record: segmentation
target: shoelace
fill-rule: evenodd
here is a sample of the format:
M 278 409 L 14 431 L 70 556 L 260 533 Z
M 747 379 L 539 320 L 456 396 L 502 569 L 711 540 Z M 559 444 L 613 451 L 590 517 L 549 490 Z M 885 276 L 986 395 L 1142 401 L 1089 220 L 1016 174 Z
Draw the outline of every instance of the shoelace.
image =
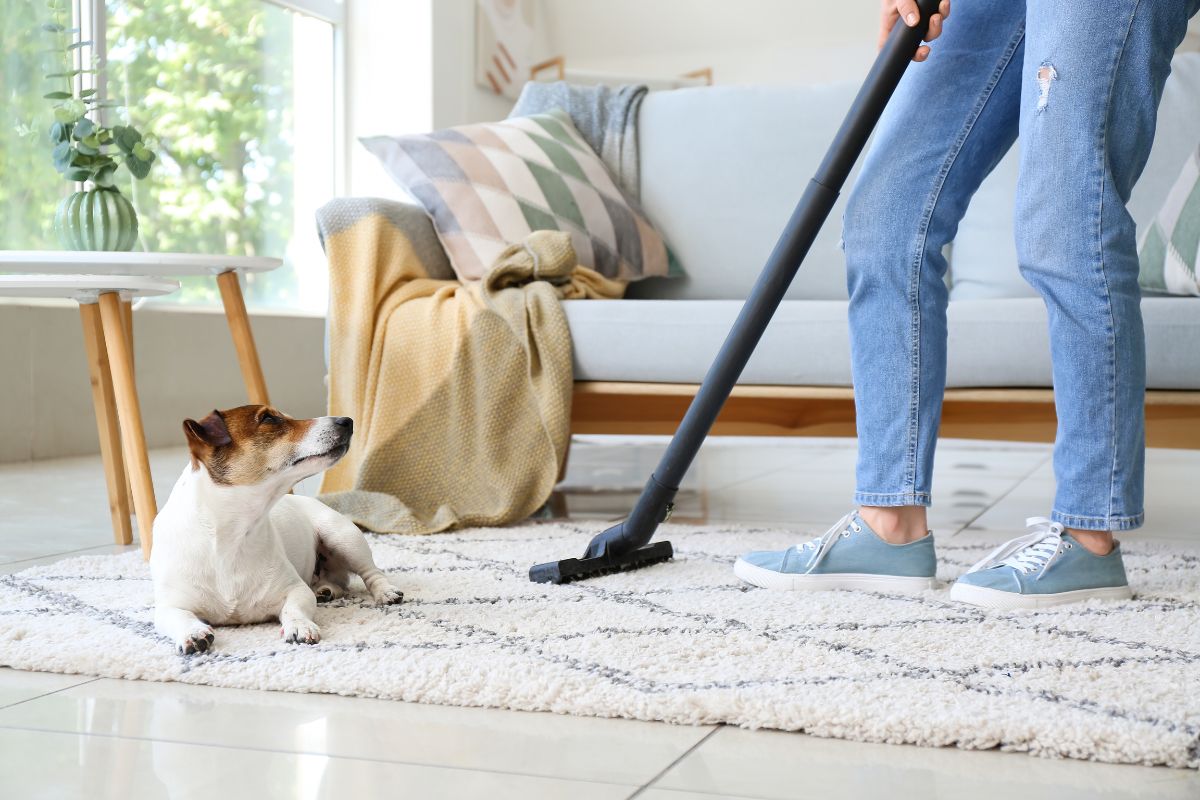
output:
M 1054 561 L 1067 549 L 1073 547 L 1072 543 L 1063 539 L 1065 527 L 1044 517 L 1032 517 L 1026 519 L 1026 527 L 1031 529 L 1030 533 L 1001 545 L 969 569 L 967 574 L 997 566 L 1010 566 L 1027 574 L 1037 573 L 1037 579 L 1044 575 Z
M 833 545 L 839 535 L 848 536 L 851 530 L 856 533 L 861 532 L 862 528 L 853 518 L 856 512 L 852 510 L 844 516 L 825 533 L 807 542 L 795 546 L 798 551 L 814 551 L 804 573 L 809 573 L 819 565 Z

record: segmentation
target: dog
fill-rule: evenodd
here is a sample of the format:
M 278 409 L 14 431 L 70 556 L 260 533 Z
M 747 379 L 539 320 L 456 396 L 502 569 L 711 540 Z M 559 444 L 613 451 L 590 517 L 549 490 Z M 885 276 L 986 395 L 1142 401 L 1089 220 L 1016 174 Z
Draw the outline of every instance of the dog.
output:
M 154 523 L 150 563 L 155 597 L 155 629 L 172 640 L 180 654 L 203 653 L 214 645 L 213 625 L 234 625 L 278 619 L 285 642 L 316 644 L 321 632 L 313 619 L 318 601 L 338 599 L 347 592 L 351 572 L 360 576 L 377 605 L 400 603 L 403 597 L 376 566 L 362 532 L 351 521 L 314 498 L 288 494 L 297 482 L 333 466 L 348 450 L 354 422 L 345 416 L 298 420 L 266 405 L 250 405 L 216 412 L 199 421 L 187 419 L 183 424 L 191 458 Z

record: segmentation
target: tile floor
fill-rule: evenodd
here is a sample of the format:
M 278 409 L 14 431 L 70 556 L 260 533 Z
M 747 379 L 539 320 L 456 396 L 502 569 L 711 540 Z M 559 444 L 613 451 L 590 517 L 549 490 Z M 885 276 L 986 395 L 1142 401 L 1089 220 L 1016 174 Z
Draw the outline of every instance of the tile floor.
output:
M 1017 754 L 861 744 L 782 733 L 718 727 L 690 728 L 633 721 L 413 705 L 377 700 L 133 682 L 0 669 L 0 795 L 16 798 L 315 798 L 334 797 L 641 798 L 645 800 L 736 798 L 1050 799 L 1200 798 L 1200 775 L 1187 771 L 1037 759 Z M 680 494 L 676 519 L 760 522 L 818 532 L 848 509 L 856 444 L 850 439 L 713 439 L 706 446 Z M 0 573 L 77 554 L 120 552 L 111 542 L 98 458 L 79 458 L 0 466 Z M 939 447 L 932 524 L 941 536 L 1001 538 L 1021 532 L 1024 517 L 1046 513 L 1054 491 L 1048 446 L 949 441 Z M 666 443 L 656 437 L 584 437 L 576 441 L 559 505 L 572 517 L 610 519 L 624 515 Z M 1193 494 L 1200 483 L 1200 452 L 1155 450 L 1148 453 L 1148 524 L 1137 537 L 1200 547 Z M 152 453 L 157 493 L 165 498 L 186 457 L 180 449 Z

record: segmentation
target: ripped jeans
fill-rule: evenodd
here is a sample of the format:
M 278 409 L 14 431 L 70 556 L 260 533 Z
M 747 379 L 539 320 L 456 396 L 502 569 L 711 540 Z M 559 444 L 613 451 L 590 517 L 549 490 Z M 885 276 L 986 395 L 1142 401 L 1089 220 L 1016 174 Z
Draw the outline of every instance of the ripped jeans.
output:
M 1173 55 L 1200 0 L 957 0 L 928 61 L 910 66 L 885 114 L 846 207 L 843 237 L 847 262 L 852 361 L 859 442 L 855 503 L 873 506 L 930 505 L 932 467 L 946 374 L 946 264 L 942 247 L 953 239 L 972 195 L 1020 135 L 1022 143 L 1014 231 L 1021 274 L 1042 295 L 1048 311 L 1058 428 L 1053 458 L 1057 487 L 1051 518 L 1070 528 L 1126 531 L 1143 522 L 1145 357 L 1134 224 L 1125 206 L 1150 153 L 1159 102 Z

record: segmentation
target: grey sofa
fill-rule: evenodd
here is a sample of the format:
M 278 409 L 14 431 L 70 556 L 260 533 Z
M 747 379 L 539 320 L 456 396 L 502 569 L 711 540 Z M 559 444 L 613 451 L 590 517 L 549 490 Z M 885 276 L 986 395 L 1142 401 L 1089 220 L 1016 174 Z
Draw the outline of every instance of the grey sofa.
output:
M 682 263 L 687 277 L 636 282 L 621 301 L 565 301 L 573 341 L 576 387 L 572 412 L 573 430 L 579 433 L 670 433 L 674 430 L 857 89 L 841 84 L 811 87 L 710 87 L 650 93 L 642 103 L 639 120 L 641 202 Z M 1043 304 L 1019 275 L 1012 229 L 1017 163 L 1015 148 L 978 191 L 948 253 L 950 294 L 948 383 L 943 414 L 943 436 L 1052 441 L 1055 428 L 1046 314 Z M 715 427 L 714 433 L 854 435 L 844 260 L 839 245 L 843 197 L 834 210 Z M 1200 448 L 1200 298 L 1146 297 L 1143 302 L 1148 354 L 1147 432 L 1150 445 Z M 1129 206 L 1139 226 L 1156 213 L 1184 161 L 1200 143 L 1200 53 L 1177 54 L 1162 103 L 1155 147 Z
M 564 303 L 573 336 L 577 385 L 575 419 L 578 431 L 662 432 L 671 430 L 719 347 L 751 285 L 848 106 L 856 87 L 840 85 L 810 88 L 718 87 L 651 93 L 642 104 L 639 123 L 642 204 L 682 262 L 686 278 L 634 283 L 623 301 Z M 946 434 L 1044 440 L 1054 435 L 1046 308 L 1018 273 L 1011 226 L 1017 164 L 1016 147 L 979 190 L 950 250 L 949 350 Z M 845 270 L 839 242 L 843 196 L 753 357 L 718 432 L 755 433 L 850 433 L 852 420 Z M 1200 298 L 1146 297 L 1143 301 L 1148 353 L 1148 397 L 1152 444 L 1200 447 Z M 1185 158 L 1200 144 L 1200 54 L 1178 55 L 1164 96 L 1154 152 L 1130 202 L 1139 225 L 1154 216 Z

